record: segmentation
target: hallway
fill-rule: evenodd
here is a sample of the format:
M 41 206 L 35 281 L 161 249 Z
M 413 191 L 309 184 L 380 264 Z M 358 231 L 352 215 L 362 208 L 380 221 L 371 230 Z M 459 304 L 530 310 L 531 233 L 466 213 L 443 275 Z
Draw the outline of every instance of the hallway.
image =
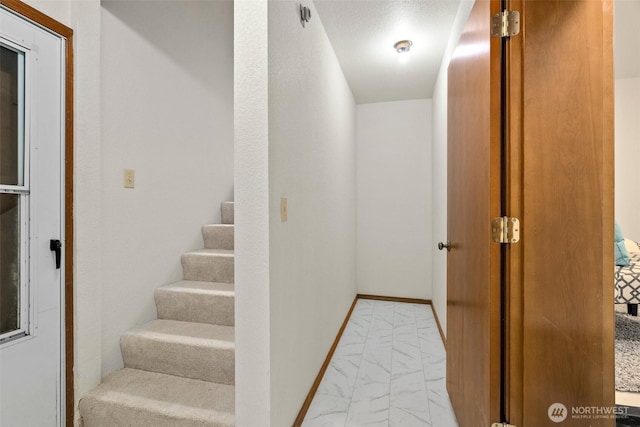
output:
M 423 426 L 458 427 L 445 386 L 445 351 L 432 310 L 429 305 L 359 299 L 347 325 L 303 423 L 304 427 L 329 426 Z

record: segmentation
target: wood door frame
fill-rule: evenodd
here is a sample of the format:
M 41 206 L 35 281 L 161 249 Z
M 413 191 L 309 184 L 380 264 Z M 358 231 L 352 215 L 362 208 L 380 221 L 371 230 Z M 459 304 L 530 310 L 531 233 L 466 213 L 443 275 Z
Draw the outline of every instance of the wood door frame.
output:
M 65 165 L 64 212 L 65 222 L 64 239 L 65 257 L 64 261 L 65 269 L 64 298 L 64 357 L 65 387 L 65 423 L 67 427 L 73 427 L 75 412 L 74 375 L 74 278 L 73 274 L 74 234 L 73 220 L 74 146 L 74 67 L 73 30 L 25 3 L 18 0 L 0 0 L 0 4 L 13 12 L 58 35 L 65 39 L 65 110 L 64 114 L 65 132 L 65 141 L 64 145 Z

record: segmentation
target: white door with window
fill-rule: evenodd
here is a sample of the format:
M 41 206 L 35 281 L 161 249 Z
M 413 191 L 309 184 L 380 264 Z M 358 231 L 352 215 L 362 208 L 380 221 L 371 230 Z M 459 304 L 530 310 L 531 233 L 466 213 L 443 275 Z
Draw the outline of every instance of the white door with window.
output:
M 64 39 L 0 7 L 0 427 L 57 426 L 63 424 L 64 386 L 63 368 L 64 254 L 60 242 L 63 238 L 63 213 L 64 97 L 64 68 L 65 48 Z

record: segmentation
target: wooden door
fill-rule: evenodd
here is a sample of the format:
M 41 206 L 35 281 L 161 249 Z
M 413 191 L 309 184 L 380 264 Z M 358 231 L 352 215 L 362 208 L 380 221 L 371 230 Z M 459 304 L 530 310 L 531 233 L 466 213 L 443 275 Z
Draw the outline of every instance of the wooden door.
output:
M 493 1 L 476 1 L 449 68 L 448 111 L 448 235 L 453 247 L 448 257 L 448 306 L 447 385 L 460 427 L 474 427 L 504 420 L 519 427 L 556 425 L 560 420 L 563 426 L 613 426 L 613 365 L 613 124 L 612 5 L 610 1 L 511 1 L 507 8 L 521 11 L 521 34 L 505 41 L 489 37 L 489 17 L 500 9 Z M 521 219 L 521 242 L 506 246 L 491 242 L 490 219 L 504 214 Z
M 498 11 L 499 1 L 479 1 L 475 4 L 448 69 L 448 237 L 452 246 L 448 256 L 448 291 L 447 388 L 460 426 L 488 426 L 499 419 L 500 385 L 500 246 L 491 242 L 490 219 L 500 215 L 500 41 L 489 37 L 489 16 Z
M 614 426 L 613 418 L 579 417 L 574 411 L 583 412 L 590 406 L 609 412 L 614 404 L 613 344 L 613 118 L 612 7 L 611 1 L 512 1 L 508 8 L 521 11 L 522 33 L 508 41 L 508 129 L 509 151 L 508 156 L 509 188 L 507 198 L 509 215 L 521 218 L 522 242 L 510 246 L 507 260 L 509 279 L 509 324 L 507 410 L 509 421 L 516 426 Z M 566 418 L 560 425 L 550 421 L 549 407 L 557 402 L 566 407 Z

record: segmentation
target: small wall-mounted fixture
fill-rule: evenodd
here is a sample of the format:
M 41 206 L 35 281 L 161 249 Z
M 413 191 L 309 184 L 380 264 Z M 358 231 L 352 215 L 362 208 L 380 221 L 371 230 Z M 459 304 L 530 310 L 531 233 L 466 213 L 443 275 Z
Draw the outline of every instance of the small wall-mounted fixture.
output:
M 404 53 L 409 52 L 412 45 L 413 44 L 411 40 L 403 40 L 396 42 L 394 45 L 394 49 L 395 49 L 397 53 Z
M 305 24 L 309 21 L 311 17 L 311 13 L 310 9 L 300 4 L 300 17 L 302 26 L 305 27 Z

